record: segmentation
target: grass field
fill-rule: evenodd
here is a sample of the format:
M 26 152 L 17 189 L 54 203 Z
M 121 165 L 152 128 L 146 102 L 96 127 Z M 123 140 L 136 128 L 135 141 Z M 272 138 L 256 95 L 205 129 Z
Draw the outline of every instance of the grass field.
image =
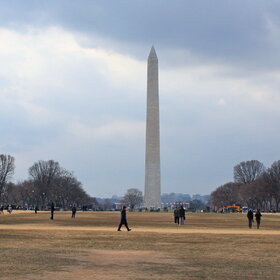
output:
M 245 214 L 227 214 L 201 213 L 187 214 L 187 219 L 185 225 L 179 227 L 173 223 L 173 213 L 127 213 L 128 223 L 133 231 L 127 232 L 124 227 L 121 232 L 117 232 L 117 228 L 120 218 L 120 212 L 77 212 L 76 219 L 71 219 L 71 212 L 56 212 L 54 221 L 49 219 L 50 213 L 40 211 L 37 215 L 32 212 L 14 212 L 10 214 L 0 215 L 0 279 L 56 279 L 60 280 L 85 279 L 177 279 L 280 279 L 280 214 L 264 214 L 260 230 L 247 228 L 247 219 Z

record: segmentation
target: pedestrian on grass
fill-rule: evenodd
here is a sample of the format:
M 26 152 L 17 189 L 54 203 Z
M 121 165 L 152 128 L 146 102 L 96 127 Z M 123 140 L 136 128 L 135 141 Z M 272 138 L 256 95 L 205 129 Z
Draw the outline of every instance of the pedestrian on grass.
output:
M 72 210 L 72 218 L 75 218 L 76 213 L 76 209 L 77 210 L 75 205 L 73 205 Z
M 12 205 L 8 205 L 7 210 L 9 214 L 11 214 L 13 209 L 12 210 Z
M 252 228 L 253 218 L 254 218 L 253 211 L 250 209 L 247 214 L 248 222 L 249 224 L 249 228 Z
M 178 211 L 179 213 L 179 222 L 182 226 L 184 224 L 185 218 L 185 209 L 183 207 L 182 205 Z
M 131 230 L 128 226 L 126 218 L 126 206 L 123 206 L 123 208 L 121 212 L 121 219 L 118 229 L 118 231 L 122 231 L 121 230 L 122 225 L 126 225 L 125 226 L 127 230 L 127 231 L 131 231 Z
M 262 215 L 260 211 L 260 210 L 259 208 L 255 214 L 255 216 L 257 224 L 257 229 L 259 229 Z
M 179 210 L 177 206 L 174 210 L 174 222 L 175 224 L 179 224 Z
M 35 208 L 35 214 L 37 214 L 37 212 L 39 209 L 37 205 Z
M 53 221 L 54 217 L 54 213 L 55 209 L 53 201 L 51 204 L 50 212 L 51 210 L 51 215 L 50 219 L 52 219 Z
M 1 205 L 0 210 L 0 214 L 4 214 L 4 207 L 5 206 Z

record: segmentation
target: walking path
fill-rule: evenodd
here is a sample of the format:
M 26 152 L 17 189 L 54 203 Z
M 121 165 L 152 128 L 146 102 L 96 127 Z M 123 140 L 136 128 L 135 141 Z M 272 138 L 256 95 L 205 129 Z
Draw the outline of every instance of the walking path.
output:
M 134 232 L 139 233 L 151 233 L 182 234 L 219 234 L 242 235 L 280 235 L 280 230 L 252 229 L 228 229 L 220 228 L 222 229 L 204 228 L 190 228 L 184 227 L 168 228 L 146 227 L 137 228 L 133 226 L 131 234 Z M 82 231 L 97 231 L 116 232 L 116 234 L 121 234 L 128 231 L 124 229 L 120 232 L 117 233 L 117 225 L 114 227 L 99 227 L 69 226 L 45 225 L 23 224 L 25 225 L 12 225 L 0 224 L 0 230 L 51 230 Z

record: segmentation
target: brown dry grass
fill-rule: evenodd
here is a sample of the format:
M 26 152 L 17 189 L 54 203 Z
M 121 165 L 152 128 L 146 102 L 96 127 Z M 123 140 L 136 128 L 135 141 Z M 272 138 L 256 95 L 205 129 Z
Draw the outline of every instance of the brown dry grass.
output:
M 280 253 L 280 215 L 274 214 L 267 214 L 263 216 L 263 221 L 260 230 L 248 230 L 246 216 L 242 214 L 188 214 L 186 224 L 179 227 L 172 224 L 172 213 L 127 213 L 128 221 L 133 230 L 132 232 L 117 232 L 116 228 L 119 221 L 119 213 L 97 212 L 77 213 L 76 219 L 70 219 L 70 212 L 59 212 L 55 214 L 55 220 L 51 221 L 48 213 L 42 211 L 38 214 L 22 212 L 14 212 L 10 215 L 0 215 L 0 279 L 48 279 L 52 277 L 58 279 L 169 279 L 224 279 L 228 278 L 251 279 L 280 279 Z

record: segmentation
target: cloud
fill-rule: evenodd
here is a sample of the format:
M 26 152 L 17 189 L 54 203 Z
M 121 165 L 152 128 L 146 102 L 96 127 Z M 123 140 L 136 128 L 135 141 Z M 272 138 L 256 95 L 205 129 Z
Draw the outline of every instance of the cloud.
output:
M 78 163 L 73 162 L 73 157 L 68 157 L 69 151 L 78 158 L 85 157 L 82 161 L 90 162 L 91 156 L 98 154 L 104 144 L 110 145 L 113 141 L 123 149 L 131 150 L 132 141 L 138 142 L 139 137 L 144 137 L 144 123 L 143 119 L 145 98 L 145 62 L 104 49 L 84 48 L 77 43 L 79 35 L 70 33 L 58 27 L 51 27 L 39 30 L 32 28 L 23 33 L 7 29 L 0 29 L 0 38 L 3 43 L 0 50 L 0 57 L 6 57 L 3 61 L 0 76 L 2 90 L 0 95 L 1 103 L 5 109 L 0 112 L 1 118 L 0 123 L 5 129 L 3 150 L 12 153 L 17 159 L 16 179 L 23 179 L 27 174 L 27 168 L 36 161 L 42 159 L 51 159 L 59 160 L 72 170 L 77 170 L 80 176 Z M 135 104 L 142 104 L 143 108 L 137 109 Z M 93 154 L 89 152 L 89 147 L 93 147 Z M 88 182 L 87 178 L 82 178 L 84 182 Z
M 239 0 L 235 1 L 185 1 L 181 0 L 169 1 L 132 1 L 124 0 L 115 2 L 115 1 L 94 2 L 86 0 L 82 4 L 63 0 L 58 2 L 52 0 L 39 2 L 27 0 L 24 5 L 19 1 L 1 2 L 0 24 L 9 28 L 24 29 L 31 25 L 41 29 L 52 25 L 59 26 L 69 31 L 100 38 L 97 40 L 86 40 L 90 47 L 108 47 L 119 53 L 134 55 L 141 59 L 146 58 L 142 50 L 154 44 L 160 48 L 161 52 L 171 50 L 182 50 L 189 51 L 199 57 L 201 62 L 206 61 L 243 65 L 243 67 L 266 67 L 279 65 L 279 57 L 275 52 L 278 45 L 279 14 L 280 6 L 276 1 L 269 1 L 265 2 L 258 0 L 243 1 Z M 114 42 L 111 46 L 107 42 Z
M 84 141 L 89 144 L 89 142 L 93 144 L 94 142 L 98 141 L 102 141 L 111 142 L 113 138 L 119 141 L 130 141 L 134 139 L 138 139 L 139 135 L 141 138 L 144 134 L 145 128 L 145 121 L 121 120 L 114 120 L 109 123 L 100 124 L 96 126 L 96 124 L 88 124 L 75 121 L 69 124 L 67 128 L 68 133 L 73 137 L 77 138 L 80 141 Z
M 232 167 L 242 160 L 257 159 L 268 165 L 274 160 L 278 159 L 280 134 L 278 133 L 280 72 L 279 67 L 279 4 L 260 1 L 210 1 L 136 1 L 100 2 L 84 1 L 80 3 L 66 1 L 19 1 L 1 2 L 0 6 L 0 104 L 0 126 L 6 128 L 2 135 L 1 152 L 10 153 L 16 157 L 16 180 L 26 178 L 28 167 L 36 161 L 52 159 L 57 160 L 66 168 L 73 171 L 92 195 L 123 194 L 129 186 L 143 189 L 144 177 L 146 77 L 146 60 L 151 45 L 155 44 L 159 59 L 162 178 L 162 188 L 164 192 L 176 191 L 209 193 L 215 187 L 232 179 Z

